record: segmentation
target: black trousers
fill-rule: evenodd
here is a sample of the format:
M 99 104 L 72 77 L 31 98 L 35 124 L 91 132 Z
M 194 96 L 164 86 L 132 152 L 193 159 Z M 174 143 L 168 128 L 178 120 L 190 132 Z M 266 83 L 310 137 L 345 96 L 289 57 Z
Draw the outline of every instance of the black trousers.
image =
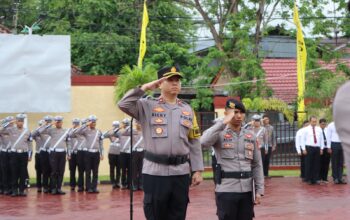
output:
M 307 155 L 306 158 L 306 180 L 312 183 L 317 183 L 315 182 L 319 180 L 320 160 L 320 149 L 321 148 L 317 147 L 306 146 Z
M 76 178 L 77 162 L 77 153 L 73 153 L 72 152 L 71 157 L 69 161 L 70 178 L 70 184 L 71 188 L 75 188 L 77 184 Z
M 334 180 L 342 180 L 343 176 L 343 168 L 344 160 L 343 149 L 341 143 L 336 143 L 332 142 L 331 144 L 332 154 L 331 158 L 332 168 L 332 175 Z
M 215 175 L 216 169 L 215 169 L 217 164 L 217 160 L 215 155 L 213 155 L 211 156 L 212 160 L 212 163 L 211 164 L 213 173 L 213 177 L 215 177 Z M 215 178 L 213 178 L 214 184 L 216 184 L 216 182 Z
M 77 154 L 77 159 L 78 175 L 78 188 L 82 190 L 84 190 L 84 182 L 85 166 L 85 156 L 86 152 L 82 151 L 78 151 Z
M 221 192 L 216 192 L 215 195 L 216 197 L 217 213 L 219 220 L 250 220 L 253 218 L 254 214 L 253 208 L 252 193 L 250 192 L 241 193 Z
M 143 174 L 144 196 L 144 213 L 147 220 L 184 220 L 186 216 L 187 207 L 189 200 L 188 196 L 190 180 L 189 175 L 171 176 L 155 176 L 151 175 Z
M 51 187 L 51 178 L 50 180 L 51 173 L 51 169 L 50 158 L 49 153 L 44 151 L 40 151 L 40 163 L 43 176 L 42 181 L 42 187 L 47 190 L 49 190 Z
M 18 190 L 22 193 L 26 187 L 25 186 L 25 182 L 27 174 L 28 155 L 27 151 L 23 153 L 10 153 L 10 160 L 12 183 L 11 182 L 12 188 L 12 190 L 16 192 Z
M 86 189 L 89 190 L 96 190 L 97 188 L 98 175 L 98 171 L 100 160 L 100 153 L 98 152 L 94 153 L 90 152 L 85 152 L 85 162 L 86 180 Z M 92 174 L 92 179 L 91 176 L 91 172 Z
M 3 182 L 2 177 L 3 179 L 2 175 L 1 162 L 2 157 L 1 156 L 2 152 L 0 150 L 0 189 L 1 193 L 2 193 L 4 189 Z
M 264 176 L 267 177 L 269 172 L 270 159 L 272 151 L 272 147 L 268 147 L 268 151 L 266 155 L 266 151 L 265 148 L 261 148 L 262 163 L 263 167 Z
M 135 187 L 139 189 L 143 187 L 142 184 L 142 168 L 143 164 L 144 152 L 139 152 L 135 151 L 137 152 L 133 152 L 133 156 L 132 161 L 133 165 L 132 170 L 132 179 L 133 187 Z
M 66 152 L 51 152 L 50 154 L 51 174 L 52 189 L 56 189 L 59 190 L 61 189 L 64 175 L 66 160 Z
M 305 156 L 302 152 L 300 158 L 300 176 L 301 178 L 306 180 L 306 162 L 305 164 L 306 158 L 306 154 Z
M 43 177 L 42 168 L 40 156 L 40 153 L 36 153 L 35 156 L 35 162 L 36 178 L 36 184 L 37 188 L 42 188 L 42 175 Z
M 119 184 L 120 180 L 121 168 L 120 159 L 120 155 L 110 154 L 108 154 L 109 163 L 110 169 L 110 180 L 113 185 Z
M 121 166 L 122 170 L 122 174 L 121 181 L 123 186 L 130 186 L 131 181 L 131 177 L 130 160 L 130 154 L 126 153 L 121 153 L 120 156 Z
M 11 153 L 7 152 L 1 152 L 0 157 L 1 157 L 0 164 L 2 178 L 3 190 L 5 192 L 9 192 L 11 189 L 11 180 L 10 157 Z
M 330 162 L 331 154 L 328 153 L 328 149 L 326 148 L 323 149 L 323 153 L 320 157 L 320 174 L 319 179 L 324 181 L 328 181 L 328 174 Z

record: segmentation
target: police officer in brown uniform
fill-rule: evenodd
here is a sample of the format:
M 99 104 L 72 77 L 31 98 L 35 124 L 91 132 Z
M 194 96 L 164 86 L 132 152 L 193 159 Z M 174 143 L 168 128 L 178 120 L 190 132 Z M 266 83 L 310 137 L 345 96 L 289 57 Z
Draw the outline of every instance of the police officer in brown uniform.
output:
M 225 113 L 225 118 L 216 122 L 213 126 L 205 131 L 201 138 L 201 144 L 203 148 L 209 148 L 214 145 L 217 161 L 216 172 L 216 186 L 215 193 L 216 197 L 217 213 L 219 220 L 247 220 L 253 218 L 253 203 L 259 204 L 261 196 L 264 194 L 264 180 L 261 156 L 261 152 L 257 145 L 256 137 L 253 131 L 241 127 L 245 116 L 245 108 L 242 103 L 233 99 L 229 99 L 226 104 Z
M 16 126 L 12 127 L 4 128 L 0 128 L 0 133 L 4 134 L 5 133 L 10 136 L 11 144 L 10 162 L 11 172 L 11 178 L 12 192 L 11 196 L 26 196 L 24 191 L 26 187 L 25 186 L 25 182 L 27 174 L 27 167 L 28 161 L 31 161 L 32 155 L 32 139 L 31 132 L 27 129 L 23 127 L 26 116 L 23 114 L 18 114 L 16 117 Z
M 200 135 L 194 112 L 190 106 L 177 98 L 181 88 L 180 80 L 182 76 L 177 67 L 166 67 L 158 71 L 158 80 L 143 85 L 128 92 L 118 104 L 121 110 L 139 121 L 141 125 L 144 141 L 143 181 L 144 195 L 144 211 L 145 215 L 148 220 L 180 220 L 185 219 L 188 202 L 188 196 L 190 181 L 189 174 L 191 169 L 194 173 L 192 176 L 192 185 L 198 185 L 202 180 L 201 172 L 203 168 L 202 153 L 199 141 Z M 162 90 L 160 98 L 141 98 L 145 95 L 145 91 L 158 89 Z

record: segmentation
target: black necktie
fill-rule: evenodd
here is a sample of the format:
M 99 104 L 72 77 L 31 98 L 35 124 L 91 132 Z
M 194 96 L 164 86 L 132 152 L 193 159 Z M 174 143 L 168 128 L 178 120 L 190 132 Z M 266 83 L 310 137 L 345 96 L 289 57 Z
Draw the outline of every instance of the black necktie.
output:
M 327 144 L 327 142 L 324 130 L 323 128 L 322 130 L 324 141 L 325 147 Z

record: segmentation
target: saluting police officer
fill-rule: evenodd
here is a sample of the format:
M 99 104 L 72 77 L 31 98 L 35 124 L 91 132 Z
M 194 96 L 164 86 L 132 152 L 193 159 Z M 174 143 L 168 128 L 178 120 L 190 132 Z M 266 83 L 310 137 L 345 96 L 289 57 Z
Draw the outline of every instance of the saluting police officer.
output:
M 80 135 L 77 136 L 73 138 L 70 138 L 70 157 L 68 157 L 69 161 L 70 179 L 70 183 L 71 191 L 75 191 L 75 188 L 77 184 L 76 177 L 76 172 L 78 165 L 77 155 L 78 153 L 78 149 L 82 149 L 83 142 L 85 141 L 85 138 L 84 138 Z M 69 129 L 69 137 L 73 131 L 74 130 L 79 128 L 80 124 L 80 119 L 78 118 L 74 118 L 72 121 L 72 128 Z
M 97 117 L 94 115 L 90 115 L 88 118 L 88 123 L 82 126 L 73 132 L 71 136 L 74 137 L 76 134 L 85 136 L 86 142 L 84 148 L 85 153 L 84 158 L 85 156 L 85 161 L 86 183 L 86 189 L 88 193 L 100 193 L 97 189 L 98 171 L 100 160 L 103 160 L 103 145 L 102 132 L 96 128 Z M 90 177 L 92 172 L 92 178 Z
M 6 195 L 11 195 L 12 191 L 11 190 L 11 171 L 10 167 L 11 144 L 10 135 L 6 132 L 0 132 L 0 136 L 2 140 L 3 144 L 1 150 L 1 162 L 0 166 L 1 170 L 3 185 L 3 194 Z M 15 121 L 13 116 L 7 116 L 0 127 L 4 128 L 5 130 L 14 127 L 14 125 Z
M 86 191 L 89 189 L 84 188 L 85 176 L 85 155 L 86 151 L 83 150 L 86 149 L 87 149 L 86 144 L 86 139 L 83 135 L 77 134 L 75 134 L 75 137 L 80 140 L 78 141 L 80 142 L 77 149 L 77 157 L 78 177 L 78 192 L 84 192 L 85 189 Z M 85 126 L 88 121 L 88 119 L 82 119 L 81 122 L 81 126 Z M 78 127 L 77 129 L 73 129 L 72 132 L 78 129 L 79 129 Z M 71 132 L 70 136 L 72 134 Z
M 28 161 L 31 161 L 32 155 L 32 139 L 31 132 L 27 129 L 23 127 L 26 116 L 23 114 L 18 114 L 16 117 L 16 126 L 14 127 L 0 128 L 0 133 L 6 134 L 10 135 L 11 147 L 10 161 L 11 171 L 11 176 L 12 180 L 11 182 L 12 188 L 12 192 L 11 196 L 26 196 L 24 191 L 26 187 L 25 183 L 27 172 L 27 167 Z
M 137 191 L 137 190 L 141 190 L 143 189 L 142 180 L 142 167 L 144 155 L 144 140 L 143 140 L 141 124 L 140 123 L 136 123 L 136 130 L 133 134 L 134 138 L 133 149 L 133 155 L 132 162 L 133 166 L 132 173 L 132 190 Z
M 42 147 L 40 149 L 40 160 L 41 168 L 43 176 L 42 181 L 43 192 L 46 193 L 50 193 L 51 191 L 51 177 L 50 179 L 51 173 L 51 167 L 50 163 L 49 152 L 51 136 L 46 133 L 47 132 L 41 133 L 40 134 L 39 130 L 45 130 L 50 127 L 52 126 L 53 118 L 52 116 L 48 115 L 44 117 L 44 123 L 40 128 L 35 130 L 32 135 L 35 140 L 39 135 L 43 143 Z
M 37 192 L 41 193 L 42 191 L 42 168 L 40 156 L 40 150 L 43 146 L 44 143 L 39 135 L 34 136 L 33 134 L 33 139 L 34 139 L 36 143 L 35 152 L 35 164 L 36 176 L 36 180 Z M 40 127 L 36 128 L 38 129 L 44 124 L 44 120 L 39 120 L 38 125 Z M 36 131 L 33 131 L 32 134 L 36 133 Z
M 177 97 L 181 89 L 181 81 L 182 75 L 177 67 L 165 67 L 158 71 L 158 80 L 143 85 L 128 92 L 118 104 L 121 110 L 134 118 L 141 123 L 145 150 L 144 154 L 143 173 L 144 203 L 144 212 L 147 219 L 163 220 L 164 219 L 174 219 L 178 220 L 185 219 L 188 202 L 188 194 L 190 182 L 189 175 L 190 169 L 194 172 L 192 179 L 192 185 L 198 185 L 202 180 L 201 172 L 203 169 L 202 153 L 199 141 L 200 132 L 196 121 L 194 112 L 188 104 L 178 99 Z M 162 95 L 158 98 L 142 98 L 147 90 L 154 90 L 159 87 Z
M 51 179 L 52 185 L 51 194 L 56 195 L 63 195 L 66 193 L 61 190 L 64 174 L 66 161 L 66 157 L 70 158 L 69 141 L 69 129 L 65 129 L 61 126 L 63 126 L 63 116 L 57 116 L 54 118 L 55 122 L 55 127 L 50 127 L 46 126 L 41 129 L 39 129 L 39 133 L 44 133 L 48 134 L 51 138 L 50 143 L 50 156 L 49 156 L 51 168 Z
M 244 120 L 246 110 L 242 103 L 234 99 L 230 99 L 226 101 L 225 116 L 223 120 L 219 120 L 210 128 L 205 131 L 201 138 L 201 144 L 203 148 L 207 148 L 214 147 L 217 160 L 216 173 L 216 186 L 215 193 L 216 197 L 217 213 L 219 220 L 245 220 L 252 219 L 254 215 L 253 208 L 253 204 L 259 204 L 261 197 L 264 193 L 264 180 L 261 156 L 261 152 L 258 146 L 255 134 L 251 130 L 242 128 L 242 123 Z
M 122 132 L 120 134 L 121 154 L 120 152 L 121 173 L 121 177 L 122 189 L 126 189 L 130 187 L 131 180 L 130 159 L 130 145 L 131 141 L 130 134 L 130 121 L 128 118 L 124 118 L 122 122 L 123 128 Z
M 120 174 L 121 170 L 120 159 L 120 152 L 121 148 L 120 141 L 120 122 L 118 121 L 113 121 L 112 124 L 112 129 L 108 131 L 103 134 L 103 138 L 109 138 L 110 142 L 110 146 L 108 156 L 109 163 L 110 169 L 110 179 L 112 186 L 113 189 L 118 188 L 120 188 Z

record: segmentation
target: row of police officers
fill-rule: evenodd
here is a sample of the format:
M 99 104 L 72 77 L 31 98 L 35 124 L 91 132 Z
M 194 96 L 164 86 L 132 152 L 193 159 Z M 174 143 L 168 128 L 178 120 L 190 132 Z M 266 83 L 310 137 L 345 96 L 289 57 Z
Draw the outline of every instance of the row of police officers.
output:
M 113 128 L 103 134 L 100 130 L 96 129 L 97 116 L 92 115 L 82 121 L 76 118 L 72 122 L 72 127 L 68 129 L 63 128 L 63 116 L 58 116 L 54 117 L 50 116 L 46 116 L 38 122 L 39 127 L 32 132 L 22 126 L 26 115 L 18 114 L 15 121 L 11 116 L 2 120 L 0 134 L 0 144 L 1 148 L 0 159 L 0 192 L 6 195 L 19 196 L 25 196 L 25 181 L 28 177 L 27 162 L 31 160 L 33 152 L 32 145 L 33 139 L 36 143 L 35 156 L 35 166 L 38 192 L 41 192 L 62 195 L 66 193 L 61 190 L 65 170 L 66 160 L 69 160 L 70 180 L 71 191 L 75 191 L 78 186 L 78 192 L 86 191 L 90 193 L 98 193 L 97 187 L 99 163 L 103 156 L 103 138 L 109 138 L 111 142 L 108 155 L 110 167 L 110 178 L 114 188 L 120 187 L 125 188 L 129 187 L 131 179 L 133 180 L 133 190 L 142 189 L 142 182 L 140 179 L 143 156 L 143 139 L 141 133 L 141 128 L 138 124 L 133 133 L 133 139 L 134 143 L 133 151 L 135 156 L 133 157 L 134 167 L 133 177 L 129 168 L 130 158 L 130 123 L 129 119 L 124 119 L 121 126 L 117 120 L 112 123 Z M 118 183 L 122 172 L 122 184 Z M 78 179 L 76 182 L 76 171 L 78 171 Z

